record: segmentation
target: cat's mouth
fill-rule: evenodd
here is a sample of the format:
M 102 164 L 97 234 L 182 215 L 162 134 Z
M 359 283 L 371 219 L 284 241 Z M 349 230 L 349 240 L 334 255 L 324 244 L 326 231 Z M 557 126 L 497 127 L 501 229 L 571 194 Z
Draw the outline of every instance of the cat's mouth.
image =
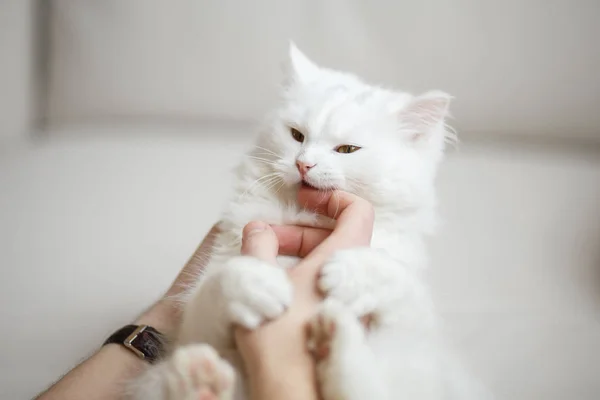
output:
M 300 183 L 301 183 L 301 187 L 302 186 L 314 189 L 319 189 L 319 188 L 311 184 L 306 180 L 303 179 Z
M 335 187 L 330 186 L 326 186 L 316 185 L 310 182 L 306 179 L 302 179 L 300 183 L 302 186 L 322 191 L 332 191 L 336 189 Z

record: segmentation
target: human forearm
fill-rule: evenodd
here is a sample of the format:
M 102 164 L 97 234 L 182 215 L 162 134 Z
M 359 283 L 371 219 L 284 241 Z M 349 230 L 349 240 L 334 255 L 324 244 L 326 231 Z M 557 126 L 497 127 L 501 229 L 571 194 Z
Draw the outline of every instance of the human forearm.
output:
M 118 344 L 108 344 L 100 349 L 89 358 L 72 370 L 45 392 L 40 395 L 36 400 L 52 400 L 56 399 L 73 400 L 84 398 L 88 400 L 101 400 L 121 399 L 126 388 L 127 382 L 139 374 L 145 366 L 145 361 L 141 359 L 124 347 Z M 178 315 L 171 306 L 161 300 L 141 315 L 136 321 L 137 325 L 150 325 L 169 338 L 175 330 L 174 325 L 178 319 Z
M 84 398 L 88 400 L 100 400 L 121 399 L 127 381 L 138 374 L 144 366 L 144 362 L 132 353 L 120 346 L 113 344 L 105 346 L 88 359 L 72 370 L 48 390 L 39 395 L 36 400 L 78 400 Z

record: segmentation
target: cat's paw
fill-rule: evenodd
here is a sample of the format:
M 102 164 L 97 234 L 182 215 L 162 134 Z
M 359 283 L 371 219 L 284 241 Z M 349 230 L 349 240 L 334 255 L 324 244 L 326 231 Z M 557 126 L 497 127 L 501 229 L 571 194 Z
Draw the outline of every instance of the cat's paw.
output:
M 216 351 L 208 345 L 199 344 L 182 347 L 176 350 L 172 357 L 166 361 L 164 378 L 166 398 L 170 400 L 231 400 L 233 397 L 235 376 L 235 372 L 228 362 L 220 358 Z
M 333 299 L 327 299 L 320 307 L 318 311 L 309 322 L 308 327 L 308 333 L 307 346 L 317 363 L 327 362 L 331 359 L 333 348 L 336 352 L 340 352 L 344 346 L 351 346 L 353 342 L 357 343 L 362 341 L 364 337 L 364 330 L 353 313 L 341 303 Z
M 293 288 L 285 271 L 281 268 L 269 264 L 253 257 L 241 256 L 230 260 L 220 273 L 219 280 L 220 290 L 224 298 L 228 318 L 230 323 L 238 324 L 249 329 L 254 329 L 266 320 L 274 319 L 283 313 L 291 303 L 293 295 Z
M 324 264 L 321 270 L 318 282 L 319 289 L 329 298 L 335 299 L 347 306 L 358 316 L 365 316 L 375 312 L 392 293 L 388 293 L 395 289 L 391 286 L 397 267 L 396 263 L 390 258 L 384 256 L 377 250 L 369 248 L 359 248 L 337 251 L 330 260 Z
M 373 355 L 365 340 L 365 330 L 354 313 L 335 299 L 327 299 L 320 307 L 317 313 L 310 321 L 308 327 L 307 347 L 314 357 L 316 364 L 316 375 L 322 397 L 327 400 L 340 399 L 354 399 L 381 398 L 370 394 L 378 392 L 368 389 L 373 385 L 379 383 L 370 376 L 377 373 L 377 366 L 374 362 Z
M 380 324 L 394 323 L 400 320 L 405 321 L 409 319 L 418 323 L 430 324 L 432 320 L 432 306 L 427 292 L 424 286 L 413 272 L 393 259 L 381 250 L 369 248 L 357 248 L 339 251 L 322 267 L 318 282 L 319 289 L 329 298 L 334 299 L 342 303 L 360 317 L 367 317 L 369 322 Z

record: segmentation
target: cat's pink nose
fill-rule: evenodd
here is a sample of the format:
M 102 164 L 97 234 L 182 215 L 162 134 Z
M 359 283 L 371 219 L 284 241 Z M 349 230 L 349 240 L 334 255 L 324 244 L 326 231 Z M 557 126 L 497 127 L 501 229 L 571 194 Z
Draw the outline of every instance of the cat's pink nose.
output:
M 303 177 L 311 168 L 312 168 L 317 164 L 311 164 L 299 161 L 297 161 L 296 164 L 298 170 Z

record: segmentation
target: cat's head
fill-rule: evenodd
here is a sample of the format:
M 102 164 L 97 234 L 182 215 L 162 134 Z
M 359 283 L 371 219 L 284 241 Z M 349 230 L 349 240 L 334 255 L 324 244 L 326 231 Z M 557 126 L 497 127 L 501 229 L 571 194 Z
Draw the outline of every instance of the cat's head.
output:
M 441 92 L 431 92 L 415 97 L 410 94 L 388 90 L 367 84 L 352 74 L 336 71 L 318 66 L 304 55 L 291 43 L 288 74 L 284 84 L 281 107 L 276 110 L 259 140 L 265 156 L 270 159 L 272 167 L 286 185 L 292 186 L 304 183 L 322 190 L 339 189 L 360 195 L 377 205 L 396 204 L 401 207 L 416 207 L 433 198 L 433 181 L 448 135 L 444 121 L 447 116 L 450 96 Z

